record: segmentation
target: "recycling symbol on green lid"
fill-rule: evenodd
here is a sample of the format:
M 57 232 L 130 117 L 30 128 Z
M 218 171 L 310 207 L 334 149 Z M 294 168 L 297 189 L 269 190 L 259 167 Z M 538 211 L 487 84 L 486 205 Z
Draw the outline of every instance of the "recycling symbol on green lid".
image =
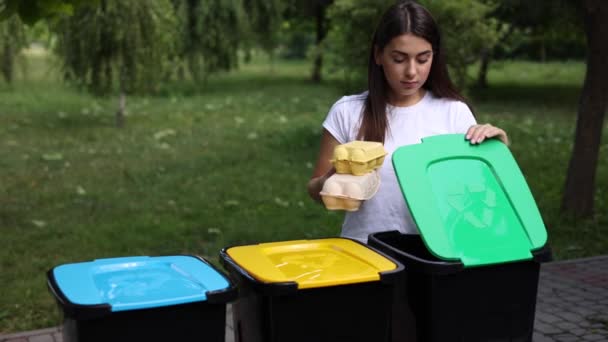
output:
M 472 184 L 474 185 L 463 186 L 463 191 L 456 192 L 448 194 L 447 201 L 451 208 L 452 208 L 461 214 L 463 219 L 476 228 L 488 228 L 492 223 L 494 215 L 494 209 L 496 206 L 496 193 L 491 189 L 487 188 L 482 184 Z

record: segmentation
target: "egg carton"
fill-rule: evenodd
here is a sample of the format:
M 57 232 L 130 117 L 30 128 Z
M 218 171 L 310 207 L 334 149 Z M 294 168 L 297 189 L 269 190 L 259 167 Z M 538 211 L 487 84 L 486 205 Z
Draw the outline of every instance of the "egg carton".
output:
M 375 195 L 378 190 L 380 182 L 379 172 L 375 171 L 361 176 L 357 176 L 349 174 L 334 174 L 325 181 L 322 191 L 320 193 L 325 207 L 330 210 L 337 210 L 356 211 L 359 209 L 362 202 L 371 198 Z
M 366 141 L 353 141 L 348 143 L 339 145 L 334 148 L 334 157 L 331 161 L 335 168 L 337 173 L 342 174 L 350 174 L 360 176 L 370 172 L 378 168 L 382 165 L 387 154 L 382 143 Z

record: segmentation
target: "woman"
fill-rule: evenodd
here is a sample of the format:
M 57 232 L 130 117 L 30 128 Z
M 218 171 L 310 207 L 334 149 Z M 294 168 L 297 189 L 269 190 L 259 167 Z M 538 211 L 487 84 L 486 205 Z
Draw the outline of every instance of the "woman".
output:
M 464 98 L 456 89 L 450 80 L 445 60 L 445 53 L 442 49 L 439 30 L 431 14 L 422 6 L 414 2 L 406 1 L 392 6 L 384 14 L 373 36 L 368 67 L 368 91 L 361 94 L 343 97 L 332 106 L 323 125 L 323 132 L 318 160 L 308 187 L 310 197 L 320 202 L 320 192 L 324 183 L 335 171 L 330 161 L 335 146 L 355 140 L 362 140 L 382 142 L 388 154 L 380 170 L 381 184 L 376 196 L 362 204 L 358 211 L 346 213 L 342 229 L 342 236 L 366 242 L 369 234 L 380 231 L 397 230 L 403 233 L 418 233 L 402 195 L 392 167 L 391 155 L 398 146 L 420 143 L 422 138 L 438 134 L 461 133 L 473 144 L 478 144 L 489 138 L 496 138 L 508 145 L 508 135 L 501 129 L 488 124 L 478 125 Z

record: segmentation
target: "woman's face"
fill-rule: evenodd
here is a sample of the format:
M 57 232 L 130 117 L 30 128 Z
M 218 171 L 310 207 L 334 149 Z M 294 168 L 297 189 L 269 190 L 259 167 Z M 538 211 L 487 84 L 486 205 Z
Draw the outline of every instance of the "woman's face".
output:
M 422 88 L 428 77 L 431 67 L 433 59 L 432 45 L 424 39 L 408 33 L 393 38 L 382 50 L 376 47 L 375 54 L 375 60 L 376 64 L 382 67 L 386 79 L 389 86 L 389 92 L 388 97 L 391 104 L 397 106 L 407 106 L 415 104 L 421 99 L 424 94 Z

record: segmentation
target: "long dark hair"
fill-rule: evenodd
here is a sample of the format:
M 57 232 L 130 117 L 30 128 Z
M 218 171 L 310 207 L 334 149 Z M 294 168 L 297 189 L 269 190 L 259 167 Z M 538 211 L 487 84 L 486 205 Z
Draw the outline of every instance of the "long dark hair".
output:
M 437 24 L 428 10 L 414 1 L 403 1 L 392 6 L 384 13 L 374 34 L 371 45 L 368 69 L 368 95 L 365 102 L 358 138 L 370 141 L 384 142 L 388 124 L 386 109 L 388 98 L 387 90 L 388 86 L 382 67 L 375 63 L 375 49 L 382 51 L 387 44 L 394 38 L 403 34 L 410 33 L 427 41 L 432 45 L 433 57 L 430 73 L 422 88 L 431 91 L 436 97 L 458 100 L 466 103 L 465 99 L 458 91 L 451 81 L 449 76 L 445 58 L 445 53 L 442 48 L 440 34 Z

